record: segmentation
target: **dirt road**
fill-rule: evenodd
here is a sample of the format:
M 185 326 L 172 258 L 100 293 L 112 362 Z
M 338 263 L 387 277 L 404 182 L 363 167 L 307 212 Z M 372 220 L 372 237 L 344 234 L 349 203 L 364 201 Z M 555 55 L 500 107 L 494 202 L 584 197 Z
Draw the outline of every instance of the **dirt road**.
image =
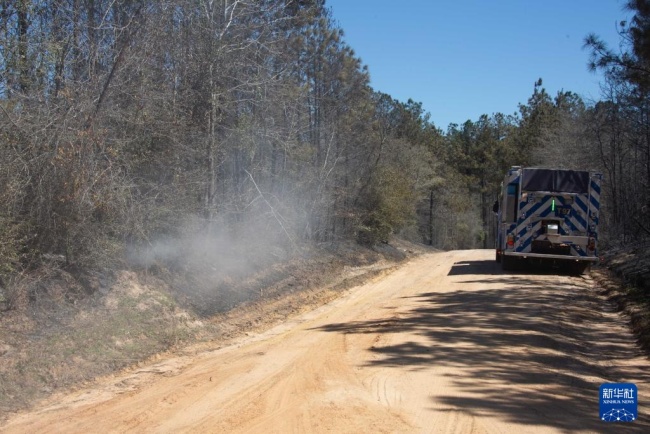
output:
M 492 259 L 493 251 L 461 251 L 432 254 L 417 258 L 386 277 L 353 289 L 340 299 L 261 334 L 248 337 L 231 346 L 193 356 L 172 358 L 117 378 L 106 379 L 91 390 L 71 394 L 40 410 L 12 418 L 0 431 L 9 433 L 40 432 L 262 432 L 266 433 L 313 432 L 427 432 L 456 433 L 597 432 L 621 430 L 622 426 L 598 421 L 598 388 L 602 382 L 635 382 L 640 393 L 639 420 L 624 427 L 627 431 L 650 432 L 650 362 L 639 353 L 623 319 L 606 301 L 596 296 L 588 279 L 565 276 L 502 273 Z

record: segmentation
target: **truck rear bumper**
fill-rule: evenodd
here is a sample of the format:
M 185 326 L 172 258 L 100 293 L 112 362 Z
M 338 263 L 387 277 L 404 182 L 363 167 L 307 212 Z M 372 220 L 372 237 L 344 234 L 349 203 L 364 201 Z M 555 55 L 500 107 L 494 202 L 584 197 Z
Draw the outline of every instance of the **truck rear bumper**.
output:
M 598 262 L 598 257 L 592 256 L 582 256 L 560 255 L 547 254 L 533 253 L 511 252 L 504 251 L 500 253 L 506 256 L 510 256 L 524 258 L 556 259 L 569 261 L 590 262 Z

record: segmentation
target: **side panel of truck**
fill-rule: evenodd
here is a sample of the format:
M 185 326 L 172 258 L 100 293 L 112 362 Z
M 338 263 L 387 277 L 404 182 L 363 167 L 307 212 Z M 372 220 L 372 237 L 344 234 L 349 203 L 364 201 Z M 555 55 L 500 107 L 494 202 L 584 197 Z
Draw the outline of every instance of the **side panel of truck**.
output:
M 597 260 L 598 229 L 601 185 L 602 175 L 593 172 L 513 167 L 505 177 L 499 205 L 497 241 L 497 260 L 515 257 L 526 259 L 532 258 L 559 261 L 577 261 L 592 262 Z

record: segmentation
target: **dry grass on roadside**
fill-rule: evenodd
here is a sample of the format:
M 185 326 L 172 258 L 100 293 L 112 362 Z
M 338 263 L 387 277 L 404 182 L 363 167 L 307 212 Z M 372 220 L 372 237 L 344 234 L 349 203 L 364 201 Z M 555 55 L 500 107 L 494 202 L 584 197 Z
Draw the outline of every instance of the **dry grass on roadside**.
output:
M 650 358 L 650 291 L 647 287 L 639 286 L 626 280 L 624 276 L 617 276 L 615 271 L 607 268 L 600 267 L 591 271 L 592 276 L 596 281 L 602 290 L 602 294 L 615 303 L 618 308 L 629 318 L 631 327 L 637 338 L 640 345 Z
M 604 262 L 607 268 L 595 271 L 594 276 L 604 289 L 607 296 L 623 311 L 628 315 L 633 329 L 641 346 L 650 356 L 650 240 L 641 240 L 634 243 L 630 243 L 617 248 L 611 248 L 604 256 Z
M 36 400 L 56 390 L 67 388 L 134 364 L 149 356 L 194 338 L 206 326 L 178 308 L 170 295 L 164 291 L 142 283 L 135 273 L 123 272 L 118 274 L 117 282 L 106 296 L 97 295 L 73 304 L 44 299 L 30 306 L 27 311 L 5 311 L 0 318 L 0 361 L 0 414 L 28 406 Z

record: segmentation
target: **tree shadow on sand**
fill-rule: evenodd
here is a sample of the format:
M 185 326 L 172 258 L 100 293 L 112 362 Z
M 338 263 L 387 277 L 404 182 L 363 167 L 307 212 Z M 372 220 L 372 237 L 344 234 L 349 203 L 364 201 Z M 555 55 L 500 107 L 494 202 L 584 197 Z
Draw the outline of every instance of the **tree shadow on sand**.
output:
M 376 346 L 367 350 L 376 355 L 366 365 L 418 370 L 446 366 L 458 368 L 464 374 L 451 378 L 459 394 L 432 397 L 439 409 L 441 403 L 451 411 L 461 411 L 478 416 L 495 416 L 511 422 L 539 426 L 546 426 L 568 432 L 580 429 L 600 432 L 621 429 L 650 433 L 650 424 L 644 419 L 624 426 L 600 422 L 598 416 L 598 389 L 602 382 L 648 382 L 650 373 L 644 372 L 645 360 L 631 371 L 618 371 L 617 360 L 640 356 L 640 352 L 629 335 L 620 336 L 619 329 L 607 327 L 608 318 L 601 316 L 602 304 L 584 288 L 576 288 L 577 279 L 560 279 L 550 288 L 546 279 L 533 275 L 503 275 L 499 277 L 464 281 L 469 283 L 486 285 L 486 289 L 477 291 L 433 292 L 420 294 L 408 300 L 409 310 L 378 320 L 331 324 L 321 327 L 323 331 L 348 334 L 368 333 L 373 334 L 399 333 L 414 336 L 409 342 L 394 345 Z M 502 274 L 486 261 L 458 266 L 460 270 L 472 267 L 472 272 L 454 272 L 454 276 Z

